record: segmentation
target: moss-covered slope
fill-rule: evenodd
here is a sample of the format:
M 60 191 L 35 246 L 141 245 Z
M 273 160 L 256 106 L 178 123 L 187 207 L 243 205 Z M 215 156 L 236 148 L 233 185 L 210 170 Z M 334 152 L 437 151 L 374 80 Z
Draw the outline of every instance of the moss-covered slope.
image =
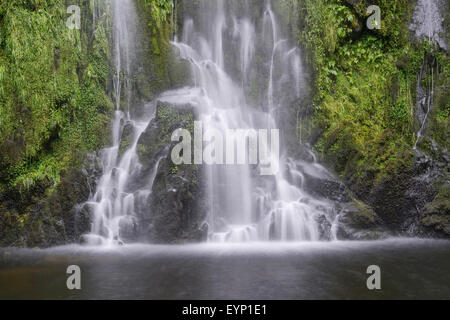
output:
M 424 214 L 424 205 L 435 197 L 441 187 L 447 180 L 448 157 L 444 158 L 449 146 L 449 132 L 448 128 L 449 114 L 448 88 L 450 60 L 446 51 L 425 41 L 415 41 L 409 29 L 415 1 L 399 0 L 379 0 L 375 1 L 353 0 L 299 0 L 300 29 L 300 39 L 310 53 L 309 64 L 313 66 L 315 85 L 314 115 L 307 131 L 317 152 L 326 163 L 338 173 L 359 198 L 373 206 L 386 223 L 399 232 L 411 225 L 410 216 L 415 214 L 414 221 Z M 430 156 L 424 162 L 421 153 L 413 149 L 420 124 L 416 117 L 417 100 L 417 80 L 423 65 L 435 68 L 435 97 L 424 138 L 419 140 L 419 149 Z M 369 30 L 366 25 L 367 16 L 366 11 L 369 5 L 378 5 L 381 10 L 381 29 Z M 416 182 L 428 174 L 433 182 Z M 448 22 L 448 8 L 444 6 L 442 12 Z M 422 79 L 425 87 L 430 79 Z M 440 230 L 447 229 L 441 225 Z
M 112 21 L 110 1 L 106 0 L 91 1 L 81 0 L 0 0 L 0 246 L 47 246 L 76 241 L 80 234 L 89 231 L 89 217 L 87 212 L 78 212 L 76 205 L 87 200 L 95 185 L 97 176 L 101 173 L 94 156 L 85 156 L 108 145 L 110 137 L 110 118 L 114 109 L 112 39 Z M 135 66 L 132 82 L 134 111 L 138 113 L 140 104 L 153 98 L 161 91 L 176 85 L 177 73 L 186 72 L 183 68 L 175 70 L 170 60 L 172 56 L 168 42 L 171 34 L 170 1 L 166 0 L 156 1 L 136 0 L 140 28 L 138 53 L 140 64 Z M 66 10 L 72 4 L 81 8 L 81 26 L 80 30 L 67 28 L 66 22 L 70 15 Z

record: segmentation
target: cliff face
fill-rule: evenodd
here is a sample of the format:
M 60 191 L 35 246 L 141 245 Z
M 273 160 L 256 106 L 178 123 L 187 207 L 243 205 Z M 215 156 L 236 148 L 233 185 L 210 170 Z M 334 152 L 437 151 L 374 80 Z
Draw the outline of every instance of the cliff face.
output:
M 448 78 L 449 64 L 448 51 L 431 39 L 415 38 L 413 13 L 416 3 L 404 0 L 388 1 L 297 1 L 299 8 L 301 40 L 311 54 L 309 58 L 310 65 L 314 66 L 315 84 L 314 114 L 308 118 L 310 125 L 302 127 L 313 143 L 316 151 L 327 165 L 334 170 L 359 199 L 371 206 L 381 219 L 385 227 L 396 234 L 449 237 L 449 202 L 442 200 L 449 188 L 448 165 L 449 130 Z M 381 28 L 370 30 L 366 27 L 367 7 L 373 4 L 381 8 Z M 441 25 L 448 25 L 448 6 L 442 3 L 439 10 L 444 20 Z M 448 40 L 448 34 L 440 34 L 443 38 Z M 423 101 L 430 101 L 430 106 L 425 106 Z
M 79 211 L 77 205 L 88 199 L 101 172 L 95 152 L 109 144 L 111 115 L 114 108 L 112 29 L 111 3 L 107 0 L 91 1 L 1 1 L 0 12 L 0 227 L 0 246 L 49 246 L 78 241 L 79 236 L 90 230 L 90 213 Z M 144 57 L 135 67 L 132 84 L 134 112 L 139 112 L 143 102 L 153 98 L 161 91 L 176 85 L 176 76 L 169 59 L 174 58 L 167 48 L 170 35 L 169 1 L 154 4 L 148 1 L 136 1 L 141 26 L 139 54 Z M 81 29 L 69 29 L 65 22 L 70 16 L 66 9 L 71 5 L 79 6 Z
M 309 141 L 322 161 L 337 174 L 343 183 L 309 181 L 310 191 L 326 198 L 344 194 L 347 201 L 354 205 L 341 216 L 344 227 L 339 233 L 340 238 L 354 238 L 358 230 L 364 230 L 363 238 L 377 238 L 378 231 L 389 230 L 393 234 L 450 237 L 449 168 L 448 94 L 449 64 L 448 51 L 430 41 L 415 39 L 410 29 L 415 3 L 406 0 L 370 1 L 381 8 L 381 29 L 369 30 L 366 26 L 368 2 L 355 0 L 273 0 L 274 11 L 286 21 L 282 24 L 307 52 L 304 62 L 313 78 L 303 100 L 284 113 L 286 147 L 300 158 L 304 156 L 299 142 Z M 66 27 L 68 2 L 60 1 L 0 1 L 0 246 L 48 246 L 78 241 L 81 235 L 90 230 L 91 213 L 76 206 L 90 198 L 101 171 L 95 152 L 109 144 L 111 115 L 114 107 L 111 18 L 108 1 L 69 1 L 81 8 L 81 30 L 72 30 Z M 154 194 L 138 213 L 143 228 L 129 231 L 131 238 L 159 242 L 202 241 L 207 231 L 206 226 L 201 224 L 206 214 L 201 168 L 173 166 L 168 157 L 173 146 L 169 140 L 172 126 L 189 126 L 195 115 L 154 101 L 161 91 L 182 87 L 189 82 L 189 64 L 178 61 L 168 42 L 177 27 L 176 19 L 183 11 L 170 12 L 171 1 L 136 0 L 139 25 L 137 55 L 141 57 L 133 67 L 131 113 L 137 116 L 149 100 L 157 104 L 157 113 L 139 142 L 139 158 L 149 175 L 157 161 L 161 161 L 155 172 Z M 433 97 L 429 111 L 420 101 L 432 90 Z M 121 146 L 123 152 L 127 147 L 127 133 L 124 129 Z M 442 13 L 448 24 L 448 6 L 442 6 Z M 123 96 L 120 107 L 126 108 Z
M 69 4 L 80 5 L 81 30 L 67 28 L 66 22 L 70 15 L 66 13 L 67 7 L 63 1 L 2 1 L 0 13 L 0 133 L 0 229 L 0 245 L 26 245 L 31 246 L 63 243 L 73 238 L 74 229 L 70 212 L 74 204 L 89 193 L 87 178 L 74 171 L 80 171 L 84 160 L 83 154 L 98 149 L 108 141 L 109 116 L 114 106 L 108 95 L 110 84 L 109 17 L 106 13 L 106 5 L 100 2 L 94 7 L 86 1 L 73 1 Z
M 150 173 L 153 186 L 151 196 L 138 211 L 137 215 L 140 222 L 139 239 L 156 243 L 198 242 L 206 240 L 208 230 L 207 225 L 203 223 L 206 219 L 207 213 L 207 203 L 205 174 L 201 165 L 175 165 L 171 159 L 172 150 L 177 143 L 171 141 L 172 132 L 180 128 L 184 128 L 192 132 L 197 115 L 194 109 L 188 106 L 179 107 L 160 102 L 158 102 L 156 108 L 156 115 L 140 138 L 138 144 L 138 154 L 143 167 L 143 173 Z

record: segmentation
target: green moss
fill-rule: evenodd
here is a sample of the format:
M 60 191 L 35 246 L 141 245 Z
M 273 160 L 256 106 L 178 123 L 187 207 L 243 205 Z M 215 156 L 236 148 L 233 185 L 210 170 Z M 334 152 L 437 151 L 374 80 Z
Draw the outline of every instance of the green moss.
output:
M 440 76 L 435 86 L 435 92 L 433 108 L 431 114 L 430 120 L 431 118 L 430 126 L 431 136 L 435 142 L 448 149 L 450 148 L 450 140 L 449 138 L 450 134 L 449 127 L 450 111 L 450 96 L 448 90 L 450 86 L 450 60 L 448 53 L 436 50 L 433 52 L 439 68 Z
M 161 30 L 163 26 L 166 22 L 167 18 L 170 14 L 172 9 L 171 6 L 172 6 L 172 2 L 168 0 L 144 0 L 145 5 L 149 8 L 152 20 L 151 19 L 152 23 L 156 28 L 155 29 Z
M 144 139 L 140 141 L 137 147 L 137 152 L 140 159 L 145 159 L 152 158 L 158 151 L 164 149 L 166 145 L 170 145 L 173 132 L 177 129 L 182 128 L 187 130 L 192 133 L 194 132 L 194 114 L 192 110 L 186 109 L 177 109 L 161 103 L 157 107 L 156 116 L 154 120 L 149 126 L 157 125 L 157 131 L 151 129 L 148 134 L 144 134 Z M 153 134 L 157 134 L 154 137 Z
M 160 55 L 161 53 L 161 51 L 160 51 L 158 42 L 156 38 L 152 38 L 153 50 L 154 54 L 156 55 Z
M 446 184 L 444 184 L 440 189 L 438 193 L 432 203 L 428 204 L 425 208 L 425 212 L 428 214 L 446 215 L 450 215 L 450 201 L 449 203 L 450 195 L 450 185 Z
M 374 185 L 385 177 L 411 165 L 413 156 L 411 150 L 415 140 L 415 118 L 414 114 L 417 76 L 426 50 L 430 50 L 426 43 L 422 44 L 411 43 L 408 28 L 408 24 L 414 5 L 407 0 L 377 1 L 373 3 L 380 6 L 382 14 L 382 23 L 381 30 L 368 30 L 365 25 L 365 7 L 362 1 L 357 1 L 355 6 L 349 5 L 346 1 L 332 0 L 305 0 L 300 12 L 307 23 L 301 35 L 302 40 L 312 53 L 311 60 L 315 68 L 316 96 L 314 103 L 315 114 L 312 122 L 322 130 L 314 149 L 334 168 L 340 176 L 352 181 L 358 180 L 368 186 Z M 443 116 L 435 122 L 442 139 L 442 126 L 449 121 L 445 116 L 444 107 L 440 109 Z M 359 32 L 357 26 L 361 26 Z
M 373 228 L 375 226 L 380 223 L 380 219 L 372 209 L 359 201 L 355 200 L 354 199 L 353 204 L 356 210 L 349 211 L 346 216 L 346 217 L 351 225 L 358 228 L 367 229 Z
M 132 97 L 137 101 L 132 105 L 139 105 L 141 101 L 147 101 L 152 99 L 160 93 L 165 90 L 172 87 L 172 81 L 170 73 L 171 68 L 178 62 L 173 58 L 170 42 L 171 32 L 176 30 L 176 22 L 174 17 L 174 25 L 171 25 L 171 1 L 167 0 L 162 0 L 154 1 L 145 0 L 136 2 L 138 9 L 137 11 L 139 24 L 137 38 L 138 39 L 136 55 L 141 58 L 136 63 L 136 74 L 132 80 L 134 83 L 132 86 L 135 90 Z
M 157 112 L 157 117 L 160 130 L 161 134 L 159 135 L 162 137 L 170 138 L 172 134 L 173 130 L 178 129 L 174 127 L 181 123 L 184 123 L 184 129 L 188 130 L 192 134 L 194 131 L 194 116 L 192 110 L 183 110 L 175 109 L 170 106 L 159 105 Z M 164 142 L 169 142 L 168 140 Z
M 431 228 L 447 236 L 450 236 L 450 204 L 448 199 L 450 198 L 450 184 L 443 184 L 439 190 L 439 191 L 432 203 L 428 204 L 425 208 L 425 216 L 421 221 L 424 226 Z
M 425 226 L 433 228 L 436 231 L 445 233 L 447 236 L 450 235 L 450 216 L 431 215 L 426 217 L 422 219 L 422 222 Z
M 171 169 L 171 174 L 175 175 L 176 174 L 178 173 L 179 169 L 179 167 L 177 166 L 173 166 Z
M 118 154 L 120 158 L 131 146 L 134 132 L 132 125 L 126 125 L 123 130 L 122 137 L 119 148 L 119 151 Z
M 0 25 L 0 132 L 0 152 L 2 156 L 0 167 L 7 178 L 4 182 L 9 187 L 29 188 L 39 180 L 50 178 L 54 184 L 58 184 L 60 172 L 65 168 L 79 164 L 83 152 L 96 150 L 104 144 L 109 121 L 109 116 L 113 106 L 111 101 L 105 93 L 110 72 L 109 59 L 108 31 L 105 26 L 109 17 L 105 16 L 97 23 L 95 34 L 87 25 L 93 22 L 88 20 L 81 30 L 70 30 L 65 23 L 67 16 L 65 3 L 50 1 L 32 2 L 11 1 L 2 6 L 3 14 Z M 85 10 L 90 10 L 81 5 L 81 1 L 74 1 Z

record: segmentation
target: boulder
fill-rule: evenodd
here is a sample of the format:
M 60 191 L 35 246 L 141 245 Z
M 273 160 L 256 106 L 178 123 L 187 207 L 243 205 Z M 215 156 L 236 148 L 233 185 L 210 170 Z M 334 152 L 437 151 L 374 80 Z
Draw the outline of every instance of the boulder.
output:
M 156 243 L 163 243 L 196 242 L 206 239 L 207 229 L 203 226 L 207 214 L 205 185 L 202 167 L 197 165 L 174 165 L 170 156 L 173 147 L 178 143 L 171 141 L 172 132 L 180 128 L 193 132 L 193 123 L 196 116 L 194 109 L 189 106 L 173 106 L 158 101 L 155 117 L 138 141 L 138 155 L 143 167 L 142 172 L 148 176 L 154 176 L 151 194 L 146 205 L 142 206 L 138 213 L 140 238 Z

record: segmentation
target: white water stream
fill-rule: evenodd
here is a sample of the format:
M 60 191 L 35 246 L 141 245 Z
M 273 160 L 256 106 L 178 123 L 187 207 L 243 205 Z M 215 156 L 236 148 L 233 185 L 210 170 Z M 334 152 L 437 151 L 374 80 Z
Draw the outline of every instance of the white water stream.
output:
M 166 92 L 158 100 L 171 104 L 195 106 L 203 125 L 204 132 L 215 130 L 225 134 L 234 129 L 284 129 L 279 117 L 282 110 L 290 107 L 303 94 L 304 82 L 300 52 L 282 32 L 269 0 L 262 9 L 263 18 L 256 19 L 249 14 L 253 10 L 246 1 L 199 1 L 199 8 L 195 18 L 186 13 L 181 41 L 175 40 L 172 44 L 181 57 L 190 61 L 194 86 Z M 285 155 L 282 135 L 280 140 L 281 158 L 272 146 L 264 145 L 269 150 L 268 158 L 275 168 L 279 168 L 273 176 L 263 177 L 258 174 L 259 167 L 247 164 L 235 165 L 205 165 L 210 212 L 207 218 L 210 242 L 236 242 L 277 240 L 282 241 L 311 241 L 320 239 L 319 219 L 324 217 L 333 225 L 335 214 L 331 203 L 311 196 L 306 192 L 303 171 L 320 178 L 329 176 L 326 170 L 316 162 L 295 161 Z M 89 242 L 113 244 L 123 240 L 121 233 L 122 226 L 137 228 L 138 222 L 134 208 L 151 194 L 152 181 L 147 182 L 145 189 L 133 190 L 128 187 L 132 178 L 139 175 L 140 165 L 136 150 L 139 137 L 145 130 L 152 118 L 130 119 L 130 71 L 135 57 L 134 45 L 136 29 L 136 13 L 132 0 L 113 0 L 116 74 L 114 81 L 117 105 L 112 130 L 112 146 L 102 151 L 103 175 L 98 184 L 96 192 L 86 204 L 91 208 L 94 218 L 92 232 L 87 238 Z M 131 144 L 123 154 L 119 153 L 122 133 L 126 125 L 131 125 L 134 131 Z M 148 104 L 149 109 L 154 108 L 154 104 Z
M 195 86 L 166 93 L 161 99 L 167 103 L 196 106 L 205 131 L 218 130 L 226 135 L 226 131 L 240 129 L 271 129 L 280 128 L 277 117 L 279 108 L 287 108 L 291 106 L 283 103 L 283 95 L 291 94 L 295 97 L 302 94 L 302 70 L 300 49 L 289 46 L 289 41 L 280 34 L 275 15 L 268 1 L 263 12 L 262 27 L 259 31 L 248 14 L 248 10 L 234 14 L 233 6 L 237 2 L 219 0 L 215 1 L 201 1 L 200 6 L 201 14 L 197 15 L 195 20 L 187 15 L 185 20 L 181 41 L 172 42 L 182 57 L 191 63 Z M 302 175 L 294 160 L 283 157 L 279 160 L 272 149 L 270 158 L 280 169 L 274 176 L 261 182 L 251 165 L 213 165 L 208 167 L 208 187 L 211 212 L 208 220 L 211 229 L 210 242 L 239 242 L 263 240 L 319 240 L 318 217 L 332 211 L 330 203 L 309 196 L 302 187 Z M 259 68 L 263 69 L 264 65 L 268 66 L 267 87 L 260 105 L 249 105 L 249 98 L 245 89 L 251 80 L 250 76 Z M 315 163 L 308 165 L 313 174 L 319 175 L 327 170 Z M 289 183 L 286 176 L 293 177 Z M 256 61 L 266 57 L 266 61 Z M 230 53 L 230 46 L 235 52 Z
M 413 20 L 410 27 L 417 39 L 426 39 L 430 44 L 438 46 L 447 51 L 447 46 L 445 38 L 445 30 L 443 25 L 444 19 L 441 15 L 441 10 L 445 4 L 440 0 L 419 0 L 416 6 L 413 16 Z M 425 57 L 418 77 L 417 88 L 417 115 L 420 122 L 420 126 L 416 136 L 416 141 L 414 147 L 416 150 L 419 141 L 424 135 L 427 123 L 433 104 L 435 85 L 435 79 L 438 75 L 437 73 L 438 67 L 427 65 L 427 57 Z M 428 76 L 428 82 L 425 89 L 421 82 L 426 75 Z

